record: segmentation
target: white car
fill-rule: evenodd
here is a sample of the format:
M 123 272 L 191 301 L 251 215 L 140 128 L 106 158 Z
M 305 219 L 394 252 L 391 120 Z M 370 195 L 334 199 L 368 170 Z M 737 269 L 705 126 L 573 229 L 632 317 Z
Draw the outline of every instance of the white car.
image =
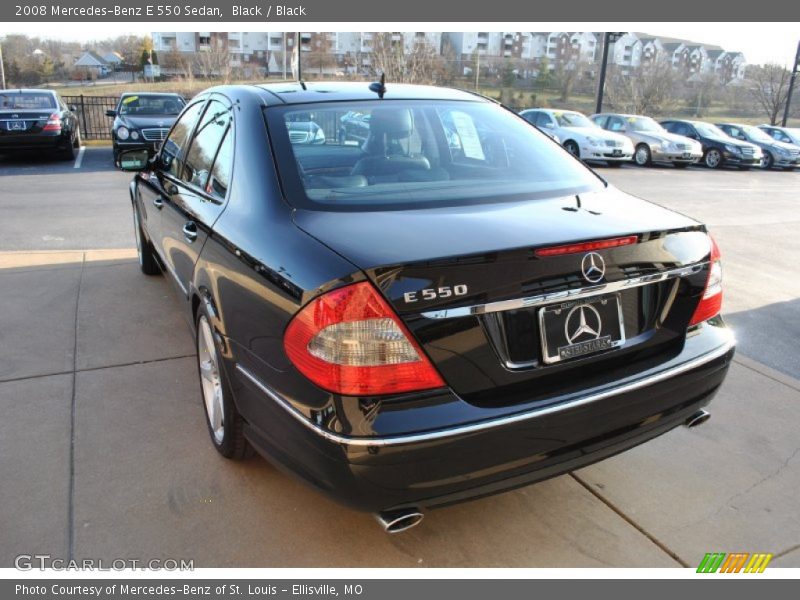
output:
M 522 117 L 546 132 L 551 132 L 559 138 L 564 148 L 580 159 L 588 161 L 604 161 L 610 166 L 618 166 L 633 159 L 634 148 L 632 142 L 626 136 L 604 130 L 580 112 L 554 109 L 529 109 L 519 113 Z

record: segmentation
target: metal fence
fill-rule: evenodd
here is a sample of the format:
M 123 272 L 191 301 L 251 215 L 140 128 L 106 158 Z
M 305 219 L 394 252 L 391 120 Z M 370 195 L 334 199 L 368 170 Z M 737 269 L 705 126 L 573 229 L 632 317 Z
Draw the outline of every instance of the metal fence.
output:
M 88 140 L 111 140 L 111 127 L 113 119 L 105 114 L 107 110 L 115 109 L 120 97 L 118 96 L 61 95 L 66 104 L 74 107 L 79 120 L 82 139 Z

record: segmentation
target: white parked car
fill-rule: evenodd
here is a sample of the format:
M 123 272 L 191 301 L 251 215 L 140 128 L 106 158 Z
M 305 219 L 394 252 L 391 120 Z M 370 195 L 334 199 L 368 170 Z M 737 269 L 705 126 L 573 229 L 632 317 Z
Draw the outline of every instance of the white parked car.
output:
M 604 130 L 580 112 L 554 109 L 529 109 L 519 113 L 522 117 L 546 132 L 551 132 L 559 138 L 564 148 L 577 157 L 587 161 L 604 161 L 610 166 L 618 166 L 625 162 L 631 161 L 634 151 L 633 144 L 626 136 Z

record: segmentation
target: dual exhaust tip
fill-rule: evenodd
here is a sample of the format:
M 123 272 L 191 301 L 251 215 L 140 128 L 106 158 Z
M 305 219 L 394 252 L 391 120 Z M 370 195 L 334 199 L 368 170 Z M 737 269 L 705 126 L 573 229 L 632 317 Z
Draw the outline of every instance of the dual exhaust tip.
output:
M 424 514 L 419 509 L 413 508 L 403 508 L 379 512 L 375 514 L 375 518 L 386 533 L 393 534 L 404 532 L 420 524 L 424 518 Z M 691 428 L 701 425 L 710 419 L 711 415 L 707 410 L 700 409 L 685 420 L 684 424 L 687 428 Z

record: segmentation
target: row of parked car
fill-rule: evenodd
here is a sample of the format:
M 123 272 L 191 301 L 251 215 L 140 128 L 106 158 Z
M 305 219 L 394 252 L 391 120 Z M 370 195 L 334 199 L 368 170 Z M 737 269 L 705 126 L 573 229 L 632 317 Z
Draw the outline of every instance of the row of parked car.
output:
M 629 161 L 643 167 L 658 163 L 669 163 L 680 169 L 698 163 L 714 169 L 729 165 L 746 169 L 757 167 L 791 170 L 800 167 L 800 129 L 763 125 L 757 127 L 738 123 L 709 123 L 695 120 L 668 119 L 658 122 L 649 116 L 614 113 L 602 113 L 588 116 L 576 111 L 541 108 L 522 110 L 520 115 L 543 132 L 561 143 L 569 152 L 585 161 L 601 161 L 615 168 Z M 17 150 L 52 150 L 65 159 L 72 159 L 81 142 L 75 107 L 70 107 L 52 90 L 19 89 L 0 91 L 0 151 Z M 181 95 L 171 93 L 129 92 L 121 95 L 116 108 L 105 112 L 112 119 L 111 134 L 115 164 L 121 151 L 131 148 L 147 148 L 153 152 L 161 143 L 187 102 Z M 339 118 L 337 143 L 360 144 L 366 141 L 370 131 L 369 114 L 350 111 Z M 312 120 L 299 120 L 287 124 L 294 144 L 323 144 L 328 142 L 323 127 Z
M 585 161 L 603 161 L 614 167 L 631 161 L 640 166 L 648 166 L 654 163 L 669 163 L 680 169 L 695 163 L 701 163 L 710 168 L 734 166 L 744 169 L 759 167 L 767 169 L 778 168 L 789 170 L 800 167 L 800 129 L 763 125 L 757 127 L 738 123 L 725 123 L 713 124 L 697 120 L 669 119 L 658 122 L 649 116 L 614 113 L 601 113 L 588 116 L 576 111 L 537 108 L 525 110 L 520 113 L 523 118 L 558 140 L 571 153 Z

